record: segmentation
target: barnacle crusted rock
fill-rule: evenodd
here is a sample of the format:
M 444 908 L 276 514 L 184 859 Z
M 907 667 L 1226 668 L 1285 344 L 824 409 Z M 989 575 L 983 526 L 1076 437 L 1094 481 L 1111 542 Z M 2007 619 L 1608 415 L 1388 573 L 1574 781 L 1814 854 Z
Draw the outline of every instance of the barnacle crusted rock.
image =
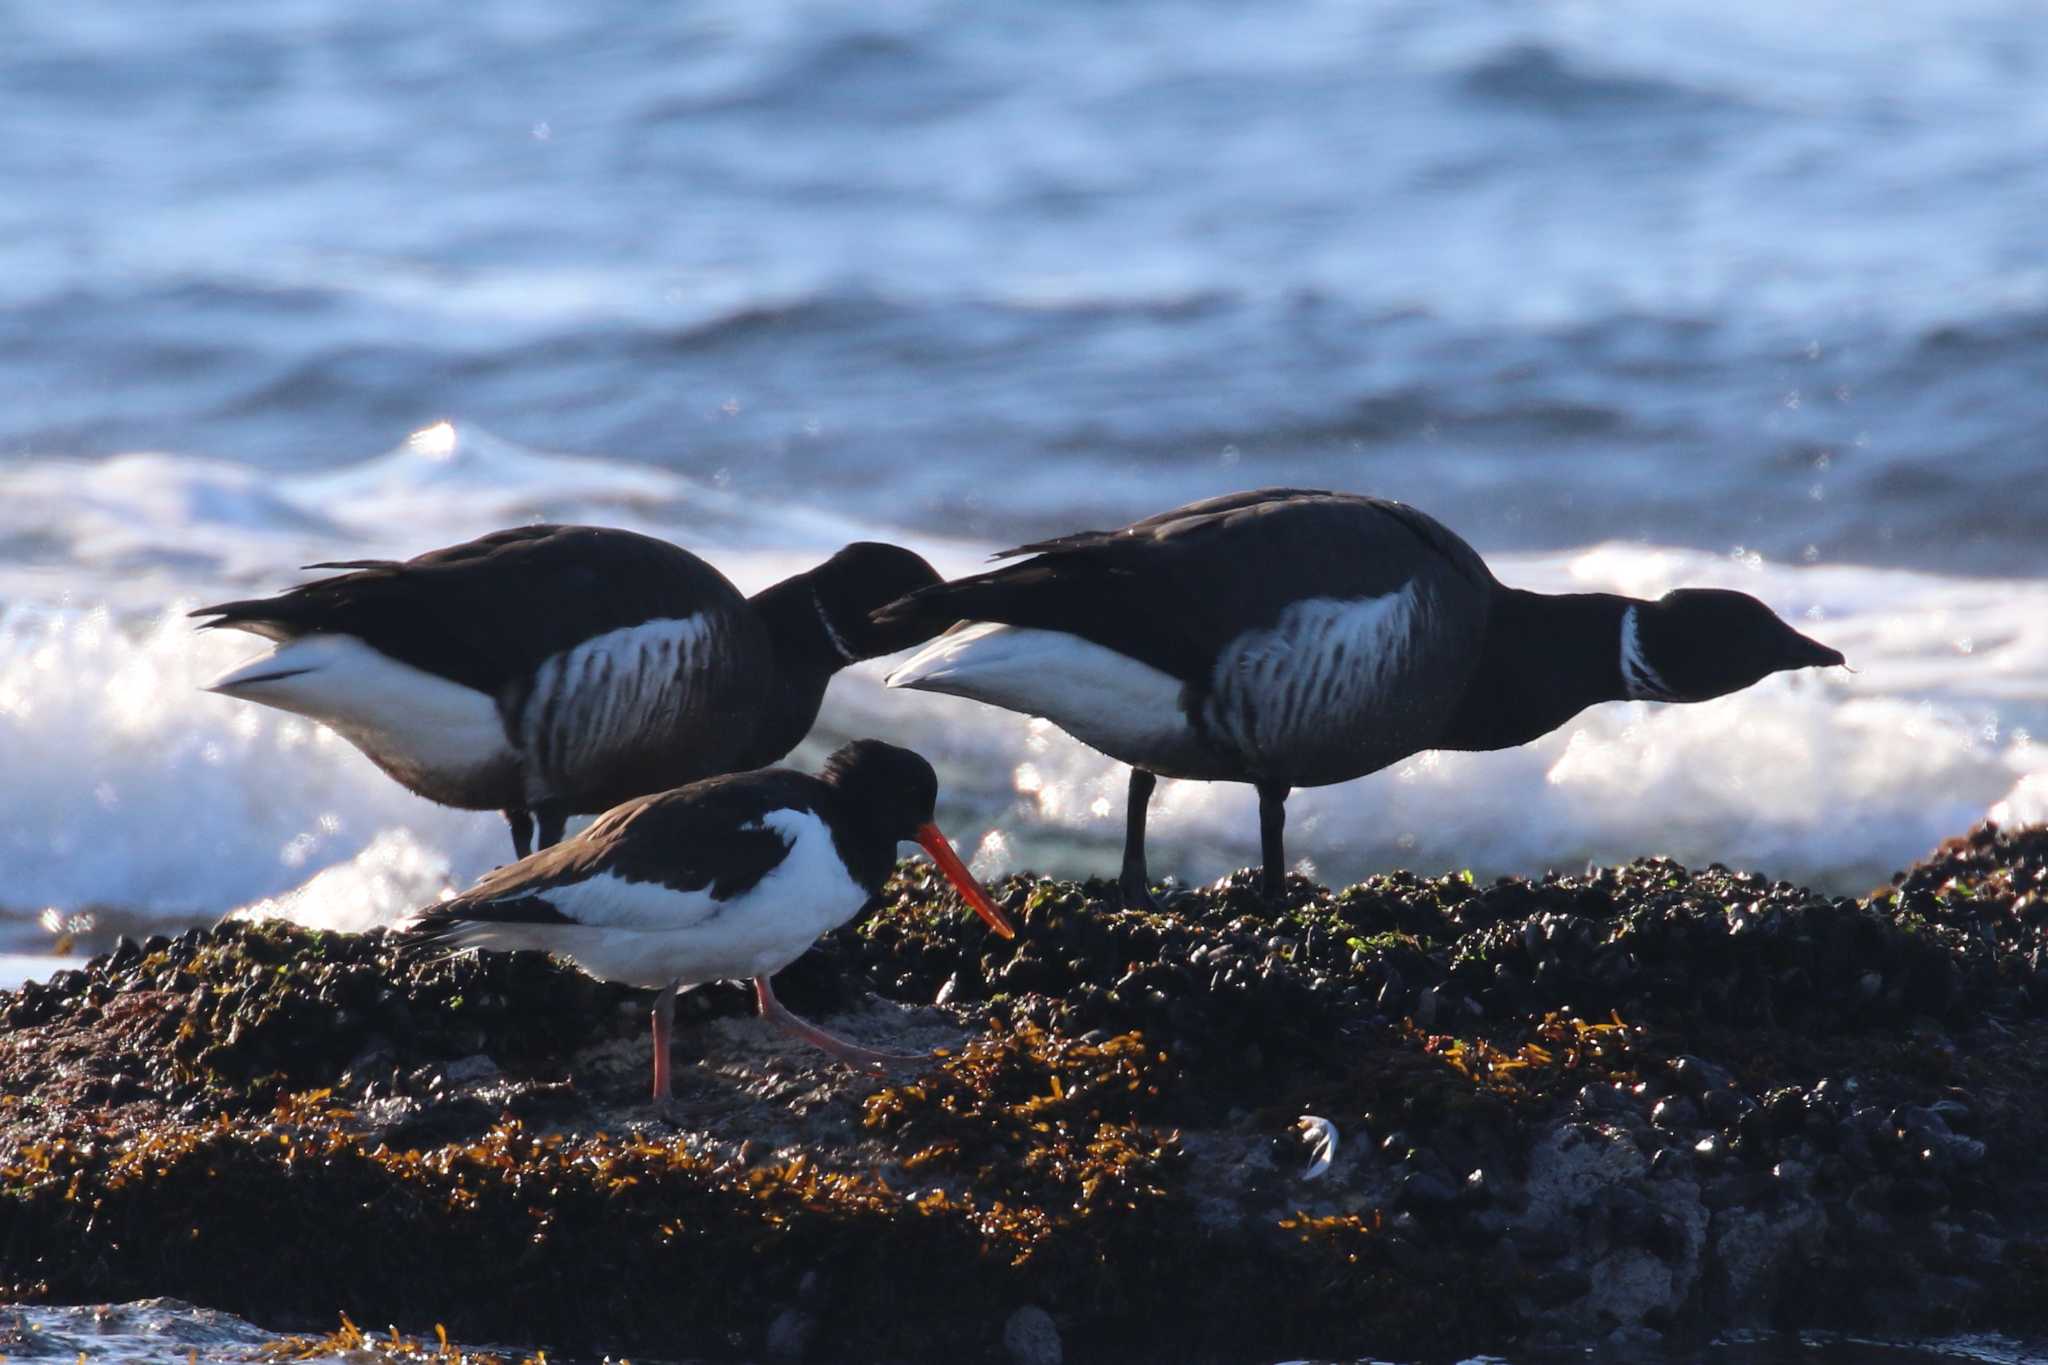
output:
M 91 1301 L 171 1294 L 292 1328 L 351 1320 L 577 1350 L 724 1358 L 801 1355 L 817 1342 L 852 1356 L 1005 1359 L 1005 1328 L 1029 1307 L 1077 1357 L 1130 1344 L 1198 1359 L 1466 1350 L 1693 1335 L 1740 1325 L 2033 1328 L 2047 1298 L 2048 1250 L 2036 1237 L 2047 1191 L 2048 831 L 1983 827 L 1861 900 L 1824 897 L 1755 875 L 1657 861 L 1527 881 L 1389 874 L 1334 893 L 1296 878 L 1275 908 L 1247 874 L 1168 896 L 1157 914 L 1117 910 L 1114 886 L 1013 878 L 994 889 L 1023 929 L 1012 944 L 967 927 L 922 866 L 906 866 L 873 914 L 826 939 L 779 980 L 789 1001 L 867 1039 L 944 1054 L 884 1081 L 840 1069 L 759 1026 L 740 990 L 704 988 L 679 1010 L 675 1104 L 642 1101 L 645 998 L 533 956 L 403 956 L 389 940 L 245 924 L 121 944 L 88 966 L 0 999 L 0 1289 L 18 1300 Z M 1336 1160 L 1312 1182 L 1297 1123 L 1307 1113 L 1336 1125 Z

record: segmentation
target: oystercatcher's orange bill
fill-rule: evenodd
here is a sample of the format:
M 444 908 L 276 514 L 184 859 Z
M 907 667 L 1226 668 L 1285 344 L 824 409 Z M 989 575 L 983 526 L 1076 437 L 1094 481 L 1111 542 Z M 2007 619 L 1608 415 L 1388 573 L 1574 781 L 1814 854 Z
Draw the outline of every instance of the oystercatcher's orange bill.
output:
M 1010 922 L 973 877 L 942 833 L 934 823 L 926 823 L 917 833 L 916 840 L 974 910 L 995 932 L 1006 938 L 1015 938 L 1015 932 Z

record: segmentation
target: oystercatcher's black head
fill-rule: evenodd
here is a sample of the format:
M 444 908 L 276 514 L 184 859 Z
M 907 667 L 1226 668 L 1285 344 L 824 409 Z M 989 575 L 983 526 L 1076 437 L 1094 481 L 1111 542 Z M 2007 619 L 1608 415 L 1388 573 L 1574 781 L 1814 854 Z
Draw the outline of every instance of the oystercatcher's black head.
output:
M 866 738 L 845 745 L 828 758 L 819 776 L 842 794 L 860 827 L 893 844 L 912 841 L 921 845 L 972 908 L 1000 935 L 1014 938 L 1014 929 L 965 867 L 934 822 L 938 780 L 928 761 L 912 751 Z
M 1845 664 L 1844 655 L 1799 633 L 1756 598 L 1736 591 L 1716 589 L 1678 589 L 1656 601 L 1633 608 L 1623 627 L 1622 667 L 1631 694 L 1675 701 L 1703 701 L 1744 689 L 1774 672 Z
M 918 753 L 877 740 L 863 739 L 846 744 L 828 757 L 819 775 L 857 803 L 869 824 L 900 841 L 912 839 L 920 828 L 933 820 L 938 787 L 937 776 L 929 763 Z
M 834 636 L 857 660 L 876 657 L 921 644 L 935 632 L 913 625 L 878 625 L 870 619 L 875 610 L 917 590 L 939 584 L 942 579 L 922 557 L 902 547 L 876 542 L 859 542 L 849 545 L 809 573 L 821 609 Z

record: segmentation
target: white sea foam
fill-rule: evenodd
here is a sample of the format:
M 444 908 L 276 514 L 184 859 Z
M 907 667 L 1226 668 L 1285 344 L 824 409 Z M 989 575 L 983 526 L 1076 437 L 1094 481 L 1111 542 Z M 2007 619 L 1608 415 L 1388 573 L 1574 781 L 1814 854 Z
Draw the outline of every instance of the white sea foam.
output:
M 250 904 L 341 929 L 387 920 L 506 859 L 510 843 L 496 815 L 447 811 L 405 793 L 331 732 L 293 716 L 200 692 L 201 684 L 262 646 L 242 636 L 194 631 L 181 613 L 204 600 L 288 586 L 308 559 L 407 554 L 536 516 L 627 524 L 702 549 L 748 591 L 814 562 L 849 538 L 897 538 L 953 574 L 971 568 L 986 550 L 734 499 L 665 471 L 525 451 L 450 428 L 433 428 L 394 454 L 324 474 L 259 481 L 237 466 L 153 455 L 88 477 L 68 501 L 62 481 L 86 468 L 22 462 L 0 471 L 0 545 L 31 545 L 0 565 L 0 744 L 10 780 L 0 789 L 0 904 L 17 914 L 109 904 L 184 923 Z M 1570 554 L 1492 557 L 1505 581 L 1546 590 L 1609 588 L 1650 596 L 1678 584 L 1740 586 L 1848 655 L 1857 670 L 1782 676 L 1731 698 L 1693 707 L 1622 702 L 1592 709 L 1535 745 L 1497 754 L 1425 754 L 1358 782 L 1297 793 L 1289 804 L 1289 853 L 1328 881 L 1392 866 L 1522 873 L 1662 850 L 1689 862 L 1724 861 L 1853 892 L 1981 818 L 2048 820 L 2048 670 L 2048 582 L 1963 580 L 1850 566 L 1786 567 L 1689 551 L 1609 544 Z M 843 736 L 870 733 L 917 747 L 941 768 L 944 823 L 986 876 L 1017 869 L 1112 874 L 1122 827 L 1124 771 L 1046 724 L 958 699 L 883 690 L 883 662 L 852 668 L 833 688 L 818 734 L 792 761 L 808 762 Z M 1155 797 L 1150 827 L 1153 872 L 1202 880 L 1257 858 L 1256 800 L 1245 786 L 1166 782 Z

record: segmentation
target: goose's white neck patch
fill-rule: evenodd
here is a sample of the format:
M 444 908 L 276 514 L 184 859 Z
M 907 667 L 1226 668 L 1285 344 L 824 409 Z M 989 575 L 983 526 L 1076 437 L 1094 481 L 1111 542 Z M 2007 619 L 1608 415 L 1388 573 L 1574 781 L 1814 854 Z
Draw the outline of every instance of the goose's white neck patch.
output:
M 859 657 L 852 649 L 833 623 L 817 591 L 813 588 L 812 593 L 814 606 L 821 624 L 830 642 L 846 663 L 851 664 L 859 661 Z
M 1620 669 L 1626 695 L 1630 699 L 1668 701 L 1677 699 L 1675 693 L 1649 663 L 1642 646 L 1636 606 L 1632 605 L 1624 611 L 1620 635 Z

